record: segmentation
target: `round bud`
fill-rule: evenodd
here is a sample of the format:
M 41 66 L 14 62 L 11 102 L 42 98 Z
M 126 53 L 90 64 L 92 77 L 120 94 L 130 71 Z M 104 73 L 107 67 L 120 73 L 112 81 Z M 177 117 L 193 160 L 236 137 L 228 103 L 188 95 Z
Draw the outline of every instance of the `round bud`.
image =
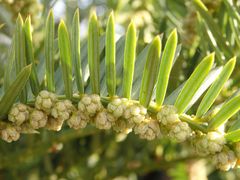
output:
M 119 133 L 123 133 L 127 134 L 131 132 L 133 127 L 134 127 L 134 123 L 131 121 L 127 120 L 124 118 L 120 118 L 114 122 L 112 126 L 114 128 L 112 129 Z
M 129 102 L 126 98 L 117 98 L 113 99 L 108 105 L 107 108 L 108 112 L 109 112 L 117 119 L 123 116 L 123 115 L 125 111 L 127 106 L 128 106 Z
M 132 104 L 128 106 L 127 106 L 124 113 L 123 117 L 128 120 L 134 122 L 135 124 L 139 124 L 144 121 L 145 117 L 147 114 L 147 109 L 141 105 L 139 104 Z
M 96 115 L 94 123 L 95 123 L 95 124 L 98 129 L 110 129 L 114 121 L 116 120 L 114 116 L 105 110 L 100 112 Z
M 34 129 L 38 129 L 44 127 L 46 125 L 48 117 L 47 116 L 44 112 L 36 109 L 34 109 L 30 114 L 30 119 L 29 117 L 30 124 Z
M 102 109 L 103 109 L 103 107 L 100 100 L 101 100 L 99 95 L 94 94 L 90 95 L 86 95 L 86 93 L 81 99 L 78 104 L 78 108 L 81 112 L 86 114 L 87 116 L 94 117 L 97 113 L 98 112 Z
M 81 129 L 86 127 L 86 126 L 89 121 L 89 117 L 79 111 L 75 111 L 70 118 L 70 119 L 67 120 L 67 123 L 69 127 L 78 130 L 76 129 Z
M 74 109 L 75 109 L 71 102 L 72 101 L 66 100 L 62 100 L 64 101 L 60 101 L 56 103 L 53 107 L 51 111 L 51 115 L 55 118 L 60 119 L 64 121 L 68 119 L 69 119 L 70 116 Z
M 15 141 L 16 141 L 20 138 L 20 134 L 17 128 L 18 127 L 10 126 L 11 125 L 7 126 L 4 130 L 3 128 L 0 132 L 1 134 L 0 133 L 2 140 L 3 140 L 9 143 Z
M 10 121 L 19 126 L 20 125 L 29 119 L 29 107 L 21 103 L 17 104 L 14 104 L 9 113 L 8 116 L 9 121 Z
M 57 101 L 57 98 L 55 94 L 47 91 L 45 90 L 44 90 L 40 92 L 36 98 L 35 105 L 36 108 L 40 110 L 43 110 L 45 113 L 50 114 L 51 112 L 51 110 Z
M 177 122 L 181 122 L 180 121 L 178 117 L 177 110 L 174 106 L 170 105 L 166 105 L 166 106 L 161 107 L 160 111 L 157 114 L 157 120 L 163 125 L 169 127 L 173 124 Z
M 193 140 L 193 146 L 196 152 L 197 153 L 201 155 L 215 154 L 216 153 L 221 151 L 225 143 L 224 135 L 219 132 L 211 131 L 213 132 L 209 132 L 206 134 L 200 134 L 196 135 L 196 136 Z
M 230 170 L 230 169 L 235 167 L 237 160 L 237 159 L 233 151 L 226 147 L 222 150 L 222 151 L 218 153 L 213 156 L 213 160 L 215 163 L 217 168 L 221 170 L 226 171 Z
M 180 122 L 175 122 L 171 127 L 170 131 L 169 132 L 169 137 L 173 138 L 174 139 L 178 142 L 183 142 L 187 140 L 191 135 L 192 132 L 190 127 L 189 126 L 186 122 L 184 122 L 178 121 Z
M 160 136 L 160 128 L 158 122 L 149 118 L 148 118 L 146 119 L 142 122 L 143 123 L 137 124 L 134 128 L 135 135 L 136 134 L 138 134 L 140 138 L 149 140 L 153 140 Z

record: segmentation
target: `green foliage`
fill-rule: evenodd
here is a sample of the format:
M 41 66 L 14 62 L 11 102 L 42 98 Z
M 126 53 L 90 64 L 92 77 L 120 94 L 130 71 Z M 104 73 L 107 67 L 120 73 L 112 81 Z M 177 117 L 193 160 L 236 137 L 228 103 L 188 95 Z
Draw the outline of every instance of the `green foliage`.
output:
M 26 64 L 25 49 L 25 36 L 24 32 L 23 21 L 21 15 L 19 15 L 16 22 L 15 42 L 15 60 L 16 74 L 18 75 L 22 69 Z M 25 102 L 26 104 L 27 100 L 27 91 L 26 87 L 24 87 L 19 98 L 20 98 L 20 101 L 24 103 Z
M 15 81 L 12 83 L 4 94 L 5 95 L 1 98 L 0 105 L 0 116 L 1 118 L 5 118 L 13 104 L 16 100 L 17 98 L 21 93 L 23 89 L 24 89 L 27 82 L 31 73 L 31 66 L 33 65 L 29 65 L 25 67 L 24 67 L 17 76 Z
M 109 96 L 113 96 L 115 95 L 116 85 L 116 76 L 115 57 L 115 24 L 114 19 L 113 12 L 112 12 L 109 17 L 107 25 L 106 34 L 106 79 L 108 92 Z
M 222 89 L 224 84 L 229 78 L 234 68 L 236 62 L 236 58 L 234 58 L 230 60 L 229 61 L 223 68 L 219 76 L 214 82 L 209 89 L 201 102 L 197 110 L 196 117 L 199 117 L 205 114 L 209 109 L 214 102 L 217 97 Z
M 203 59 L 202 61 L 197 67 L 189 78 L 178 96 L 178 97 L 175 103 L 175 107 L 178 109 L 178 113 L 180 114 L 184 112 L 194 95 L 198 89 L 199 88 L 209 72 L 210 71 L 213 64 L 214 59 L 214 55 L 213 53 Z
M 167 10 L 167 16 L 161 20 L 161 11 L 151 16 L 155 28 L 150 37 L 164 31 L 164 36 L 156 36 L 150 44 L 143 43 L 143 33 L 150 23 L 142 29 L 133 21 L 128 25 L 126 36 L 122 36 L 116 42 L 115 27 L 115 21 L 119 21 L 121 6 L 116 6 L 115 18 L 110 14 L 106 27 L 106 35 L 104 31 L 105 25 L 100 25 L 101 17 L 97 18 L 95 12 L 90 15 L 87 39 L 80 39 L 80 21 L 88 15 L 81 12 L 81 20 L 77 9 L 72 20 L 67 14 L 65 22 L 61 21 L 58 27 L 57 40 L 54 33 L 56 24 L 52 11 L 49 12 L 45 25 L 44 41 L 38 40 L 39 48 L 32 37 L 30 16 L 24 23 L 20 15 L 17 20 L 16 30 L 5 66 L 3 85 L 0 90 L 4 92 L 0 104 L 2 122 L 7 121 L 7 114 L 13 104 L 19 101 L 31 104 L 35 100 L 32 94 L 36 96 L 40 90 L 46 89 L 52 92 L 56 91 L 59 99 L 72 99 L 75 103 L 79 97 L 73 97 L 73 93 L 101 94 L 101 101 L 107 104 L 116 95 L 130 99 L 134 99 L 134 103 L 139 103 L 147 108 L 152 117 L 155 117 L 159 109 L 167 104 L 173 104 L 178 110 L 178 115 L 181 121 L 185 122 L 194 130 L 198 130 L 204 133 L 215 130 L 224 124 L 227 130 L 223 133 L 229 147 L 235 142 L 239 142 L 239 125 L 234 115 L 239 112 L 239 95 L 232 97 L 233 92 L 237 85 L 239 74 L 237 68 L 233 71 L 237 58 L 231 56 L 238 55 L 237 51 L 240 46 L 238 35 L 240 31 L 238 26 L 239 18 L 235 4 L 226 0 L 221 4 L 226 18 L 220 18 L 221 11 L 213 13 L 199 0 L 192 1 L 198 13 L 197 18 L 198 22 L 197 27 L 202 30 L 202 40 L 192 42 L 190 50 L 184 45 L 179 56 L 178 34 L 181 40 L 179 44 L 184 42 L 182 25 L 178 18 L 185 18 L 186 8 L 181 1 L 169 1 L 165 2 L 153 1 L 144 3 L 153 5 L 153 9 L 163 6 L 167 9 L 175 9 L 174 13 Z M 43 155 L 52 147 L 48 144 L 55 142 L 69 143 L 64 152 L 70 149 L 73 154 L 79 154 L 73 144 L 75 139 L 84 145 L 80 153 L 87 156 L 80 158 L 82 162 L 77 162 L 79 166 L 90 161 L 90 157 L 100 156 L 103 160 L 95 168 L 83 167 L 96 173 L 103 169 L 102 164 L 110 169 L 114 163 L 124 171 L 139 147 L 152 147 L 152 150 L 137 153 L 133 161 L 143 163 L 146 159 L 147 163 L 139 168 L 128 169 L 127 174 L 134 171 L 140 174 L 142 169 L 147 172 L 155 168 L 159 170 L 159 163 L 153 164 L 155 158 L 144 156 L 150 154 L 155 156 L 157 146 L 161 146 L 163 153 L 156 158 L 163 158 L 163 163 L 172 167 L 179 155 L 178 151 L 180 147 L 171 147 L 176 144 L 163 139 L 149 143 L 138 141 L 131 135 L 125 136 L 126 140 L 116 143 L 113 132 L 100 133 L 96 130 L 89 129 L 74 133 L 64 128 L 59 136 L 46 132 L 41 132 L 41 136 L 32 139 L 43 138 L 43 146 L 41 139 L 33 152 Z M 213 49 L 216 54 L 216 65 L 223 64 L 225 59 L 226 63 L 222 68 L 213 68 L 214 54 L 209 54 Z M 131 152 L 125 148 L 123 158 L 121 160 L 117 155 L 124 151 L 122 147 L 128 147 L 130 142 L 134 146 Z M 169 150 L 175 149 L 176 154 L 166 155 Z M 6 161 L 0 159 L 0 168 L 5 166 Z M 149 6 L 138 6 L 139 10 L 146 10 Z M 162 43 L 163 41 L 163 51 L 160 57 Z M 59 55 L 56 50 L 55 46 L 59 47 Z M 41 47 L 44 47 L 44 56 L 41 51 Z M 34 33 L 40 30 L 34 27 Z M 121 167 L 118 162 L 125 162 Z M 226 24 L 222 23 L 223 19 L 227 20 Z M 112 171 L 113 176 L 119 173 Z M 227 97 L 231 97 L 227 101 L 223 103 Z M 91 147 L 91 152 L 85 147 Z M 226 25 L 229 30 L 224 31 Z M 134 12 L 128 17 L 134 16 Z M 31 89 L 28 87 L 28 79 Z M 96 133 L 97 137 L 91 136 Z M 172 26 L 178 28 L 173 30 Z M 109 160 L 109 164 L 104 162 Z M 170 167 L 160 167 L 164 169 Z M 179 171 L 186 167 L 181 167 Z M 205 58 L 201 57 L 208 54 Z M 188 147 L 182 144 L 184 148 Z M 25 137 L 28 141 L 29 137 Z M 186 149 L 182 154 L 186 153 Z
M 91 84 L 92 92 L 96 94 L 100 94 L 100 59 L 99 40 L 99 27 L 97 17 L 95 13 L 92 13 L 89 21 L 88 32 L 88 59 L 90 74 L 90 80 Z
M 148 51 L 146 63 L 144 68 L 142 82 L 141 86 L 140 93 L 139 101 L 143 106 L 148 107 L 149 104 L 151 100 L 152 96 L 153 89 L 156 82 L 158 72 L 159 68 L 160 61 L 161 45 L 161 41 L 159 36 L 158 36 L 154 38 L 150 46 Z
M 240 96 L 236 96 L 224 104 L 215 116 L 210 120 L 208 128 L 210 130 L 214 130 L 216 129 L 224 123 L 230 118 L 237 112 L 240 110 Z
M 158 106 L 160 106 L 162 105 L 166 94 L 168 83 L 169 78 L 176 50 L 177 46 L 177 33 L 176 28 L 170 35 L 166 43 L 165 48 L 163 52 L 158 79 L 156 93 L 156 102 Z
M 32 71 L 29 79 L 32 91 L 35 96 L 39 93 L 40 89 L 40 86 L 37 74 L 37 71 L 35 66 L 35 62 L 33 48 L 32 41 L 31 26 L 31 22 L 30 15 L 26 20 L 24 26 L 25 37 L 26 49 L 26 58 L 27 64 L 32 64 Z
M 58 39 L 60 55 L 62 72 L 64 82 L 66 98 L 71 99 L 72 97 L 73 90 L 72 85 L 72 61 L 71 56 L 70 41 L 68 32 L 64 22 L 62 21 L 61 21 L 58 28 Z
M 125 97 L 129 99 L 131 98 L 132 83 L 133 79 L 135 59 L 136 47 L 136 30 L 133 22 L 131 22 L 128 27 L 126 35 L 125 47 L 124 52 L 124 56 L 123 81 L 123 97 Z
M 79 93 L 84 93 L 84 85 L 82 75 L 81 61 L 81 57 L 80 38 L 80 33 L 79 14 L 79 10 L 77 9 L 74 15 L 72 23 L 71 40 L 71 48 L 72 60 L 74 68 L 74 72 L 76 80 L 76 82 Z
M 54 12 L 50 11 L 47 18 L 45 30 L 45 39 L 44 43 L 46 64 L 46 84 L 47 90 L 55 92 L 54 72 L 54 28 L 54 20 L 53 13 Z
M 15 63 L 14 65 L 15 59 L 15 50 L 14 37 L 13 37 L 10 50 L 9 49 L 9 53 L 7 61 L 5 68 L 6 69 L 4 73 L 4 82 L 3 87 L 5 92 L 6 92 L 10 85 L 12 81 L 12 73 Z
M 225 133 L 225 137 L 228 141 L 233 142 L 239 142 L 240 140 L 240 129 L 233 131 L 226 134 Z

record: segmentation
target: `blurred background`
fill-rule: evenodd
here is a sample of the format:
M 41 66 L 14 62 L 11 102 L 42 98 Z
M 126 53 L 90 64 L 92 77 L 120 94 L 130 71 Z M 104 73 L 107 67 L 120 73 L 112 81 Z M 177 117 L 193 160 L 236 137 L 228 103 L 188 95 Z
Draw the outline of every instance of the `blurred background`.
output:
M 80 21 L 81 41 L 85 42 L 87 37 L 88 19 L 91 11 L 96 11 L 100 22 L 101 34 L 104 35 L 107 18 L 111 11 L 114 11 L 116 26 L 116 36 L 119 40 L 125 33 L 128 25 L 132 19 L 137 27 L 138 35 L 138 41 L 137 52 L 140 53 L 149 42 L 157 35 L 162 34 L 162 40 L 164 45 L 170 32 L 176 27 L 179 35 L 179 50 L 181 48 L 171 74 L 168 93 L 173 92 L 191 73 L 204 56 L 214 51 L 216 52 L 216 65 L 221 65 L 227 62 L 231 57 L 236 56 L 239 60 L 240 50 L 239 25 L 240 21 L 240 1 L 234 0 L 202 0 L 208 11 L 204 11 L 199 5 L 191 0 L 0 0 L 0 87 L 3 82 L 4 67 L 8 57 L 15 26 L 15 21 L 19 12 L 25 19 L 29 14 L 32 18 L 34 54 L 37 62 L 44 58 L 44 30 L 45 22 L 49 9 L 53 10 L 54 14 L 56 30 L 60 19 L 64 19 L 70 30 L 73 14 L 77 7 L 80 11 Z M 222 172 L 215 170 L 211 163 L 211 159 L 205 160 L 196 157 L 187 144 L 178 144 L 167 139 L 156 140 L 150 142 L 140 139 L 132 134 L 126 135 L 100 131 L 92 127 L 79 131 L 71 130 L 67 127 L 58 133 L 43 131 L 39 134 L 25 135 L 17 142 L 10 144 L 0 141 L 0 179 L 115 179 L 119 180 L 172 179 L 176 180 L 189 179 L 197 179 L 201 180 L 208 179 L 240 179 L 240 171 L 236 169 L 228 172 Z M 236 66 L 231 80 L 227 83 L 217 101 L 216 106 L 232 95 L 239 87 L 240 75 L 239 66 Z M 188 112 L 195 112 L 198 102 Z

